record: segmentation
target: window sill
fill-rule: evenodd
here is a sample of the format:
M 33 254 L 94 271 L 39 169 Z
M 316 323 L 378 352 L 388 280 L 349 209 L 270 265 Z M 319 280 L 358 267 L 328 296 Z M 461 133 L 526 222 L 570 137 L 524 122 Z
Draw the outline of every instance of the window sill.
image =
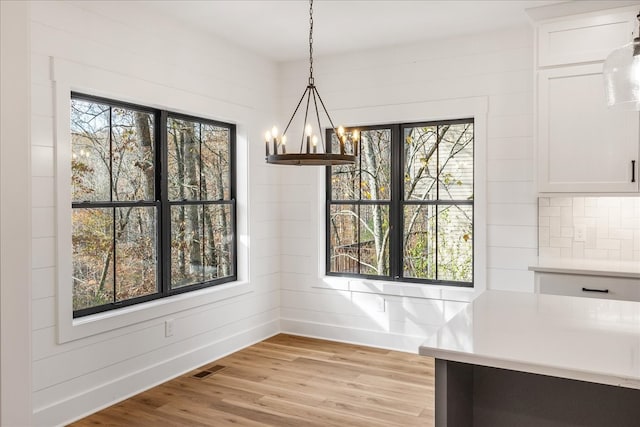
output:
M 482 291 L 479 287 L 472 288 L 420 284 L 405 282 L 401 282 L 355 278 L 350 278 L 327 276 L 323 276 L 311 287 L 322 289 L 330 289 L 362 293 L 369 293 L 373 294 L 415 298 L 465 302 L 469 302 L 476 298 Z
M 217 302 L 252 292 L 253 290 L 249 283 L 235 281 L 191 292 L 184 293 L 144 303 L 74 319 L 70 317 L 59 318 L 58 339 L 59 344 L 96 335 L 162 317 L 172 315 L 178 312 Z

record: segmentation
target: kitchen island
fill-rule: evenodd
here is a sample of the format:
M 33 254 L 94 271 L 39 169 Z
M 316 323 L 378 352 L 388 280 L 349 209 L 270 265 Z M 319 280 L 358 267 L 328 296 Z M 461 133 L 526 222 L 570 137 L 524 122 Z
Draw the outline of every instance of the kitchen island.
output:
M 436 426 L 520 426 L 640 426 L 640 303 L 636 302 L 500 291 L 486 291 L 454 317 L 420 347 L 420 354 L 436 358 Z

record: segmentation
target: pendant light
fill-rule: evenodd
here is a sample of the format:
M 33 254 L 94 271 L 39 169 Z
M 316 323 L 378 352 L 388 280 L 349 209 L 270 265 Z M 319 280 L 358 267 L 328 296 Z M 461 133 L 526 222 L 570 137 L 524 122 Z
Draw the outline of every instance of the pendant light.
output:
M 315 85 L 313 74 L 313 0 L 310 0 L 309 17 L 309 74 L 308 83 L 282 135 L 278 135 L 278 130 L 276 126 L 265 134 L 266 162 L 270 164 L 293 165 L 333 165 L 354 164 L 358 151 L 360 135 L 357 129 L 346 133 L 343 127 L 335 128 L 333 121 L 326 108 Z M 287 139 L 286 134 L 300 107 L 306 97 L 306 105 L 299 153 L 287 153 L 286 147 Z M 322 132 L 318 101 L 338 139 L 339 153 L 333 153 L 326 148 Z M 319 137 L 313 132 L 316 124 Z M 309 109 L 312 103 L 313 105 L 310 116 Z M 321 147 L 317 147 L 319 139 Z M 270 152 L 270 144 L 274 148 Z M 315 120 L 312 119 L 315 112 Z M 330 140 L 326 144 L 330 146 Z
M 608 106 L 615 108 L 629 110 L 640 110 L 640 28 L 639 34 L 629 43 L 615 50 L 606 58 L 603 69 L 607 102 Z M 637 16 L 640 25 L 640 12 Z

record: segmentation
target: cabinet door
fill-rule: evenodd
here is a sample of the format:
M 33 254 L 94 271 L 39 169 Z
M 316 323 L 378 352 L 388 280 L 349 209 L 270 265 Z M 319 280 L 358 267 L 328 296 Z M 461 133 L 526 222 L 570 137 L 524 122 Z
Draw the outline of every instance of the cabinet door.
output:
M 601 63 L 587 65 L 564 67 L 539 71 L 538 76 L 538 186 L 540 192 L 638 192 L 638 167 L 640 115 L 637 111 L 622 111 L 609 109 L 606 105 Z
M 537 30 L 538 66 L 543 67 L 581 63 L 593 61 L 602 61 L 615 49 L 631 41 L 633 37 L 633 31 L 638 27 L 636 18 L 637 8 L 634 7 L 624 11 L 604 14 L 600 12 L 580 15 L 573 18 L 564 18 L 541 24 Z

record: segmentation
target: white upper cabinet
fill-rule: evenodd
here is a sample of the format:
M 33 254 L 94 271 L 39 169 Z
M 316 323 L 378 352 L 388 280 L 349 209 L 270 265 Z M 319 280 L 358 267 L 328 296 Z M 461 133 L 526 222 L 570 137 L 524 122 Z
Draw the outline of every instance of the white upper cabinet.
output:
M 538 67 L 544 67 L 603 60 L 615 49 L 631 41 L 631 35 L 635 29 L 635 14 L 626 12 L 583 15 L 579 17 L 570 18 L 540 24 L 537 33 L 538 59 Z
M 636 20 L 637 8 L 627 8 L 622 11 L 594 13 L 559 19 L 539 24 L 536 29 L 537 45 L 537 91 L 536 132 L 538 167 L 538 192 L 603 193 L 639 192 L 640 114 L 636 111 L 625 111 L 609 109 L 606 104 L 602 71 L 604 58 L 613 50 L 631 41 Z
M 538 130 L 539 192 L 633 192 L 638 191 L 639 117 L 638 112 L 610 110 L 606 105 L 601 63 L 540 70 L 538 74 Z

